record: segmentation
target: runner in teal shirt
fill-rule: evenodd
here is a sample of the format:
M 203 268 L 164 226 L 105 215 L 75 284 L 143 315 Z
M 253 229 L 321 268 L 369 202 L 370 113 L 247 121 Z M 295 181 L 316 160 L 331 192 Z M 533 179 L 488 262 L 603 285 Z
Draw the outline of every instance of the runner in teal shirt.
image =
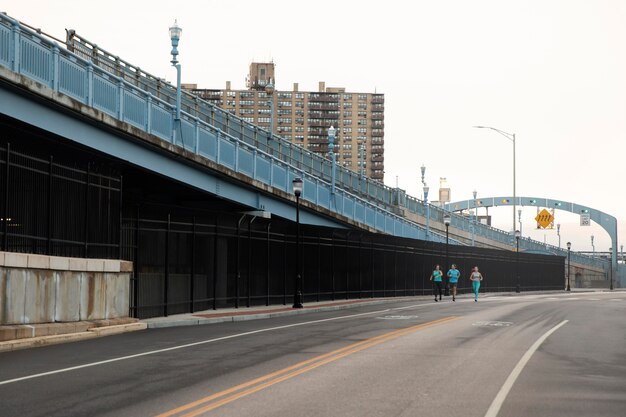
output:
M 440 265 L 436 264 L 435 269 L 432 273 L 430 279 L 433 283 L 433 289 L 435 301 L 437 302 L 442 299 L 442 278 L 443 274 L 440 268 Z M 437 299 L 437 292 L 439 295 L 439 299 Z
M 456 264 L 452 264 L 450 269 L 447 274 L 447 275 L 449 279 L 448 281 L 451 289 L 452 290 L 453 300 L 454 301 L 456 300 L 456 296 L 458 279 L 460 276 L 460 271 L 457 269 Z

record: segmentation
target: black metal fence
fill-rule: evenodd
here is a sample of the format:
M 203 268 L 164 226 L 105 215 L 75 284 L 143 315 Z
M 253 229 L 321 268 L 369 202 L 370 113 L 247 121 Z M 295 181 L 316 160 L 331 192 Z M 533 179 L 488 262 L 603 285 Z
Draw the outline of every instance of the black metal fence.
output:
M 127 188 L 122 194 L 122 176 L 111 171 L 110 161 L 89 158 L 77 151 L 60 162 L 63 148 L 58 147 L 54 157 L 26 146 L 26 151 L 0 139 L 0 245 L 2 250 L 73 257 L 126 259 L 134 262 L 131 295 L 131 315 L 141 318 L 219 308 L 292 303 L 296 276 L 296 224 L 282 218 L 262 219 L 238 212 L 246 208 L 190 190 L 181 193 L 182 189 L 155 175 L 140 174 L 127 166 Z M 481 288 L 487 291 L 511 291 L 519 284 L 522 290 L 563 289 L 564 258 L 472 247 L 449 246 L 446 259 L 446 244 L 421 241 L 359 231 L 302 225 L 301 230 L 301 265 L 304 302 L 373 297 L 393 297 L 427 294 L 431 291 L 429 276 L 434 265 L 456 263 L 466 278 L 472 265 L 479 265 L 485 278 Z M 196 200 L 217 208 L 213 212 L 189 202 Z M 460 292 L 468 290 L 469 281 L 463 278 L 460 285 Z M 145 194 L 163 202 L 159 205 L 145 199 Z
M 5 141 L 0 146 L 0 246 L 3 251 L 21 252 L 73 257 L 104 258 L 120 258 L 121 175 L 107 174 L 105 169 L 92 163 L 76 163 L 74 167 L 56 162 L 53 156 L 41 157 L 31 150 L 25 151 Z
M 141 207 L 124 219 L 124 257 L 135 261 L 135 271 L 132 289 L 132 314 L 140 318 L 228 307 L 281 304 L 292 305 L 296 273 L 295 268 L 296 245 L 295 226 L 292 222 L 254 218 L 248 215 L 220 213 L 195 216 L 170 212 L 164 207 L 160 209 Z M 446 263 L 446 245 L 365 232 L 309 226 L 302 226 L 301 251 L 304 302 L 375 297 L 393 297 L 428 294 L 432 291 L 429 276 L 434 265 L 456 263 L 462 272 L 459 292 L 469 291 L 471 286 L 468 278 L 471 267 L 478 264 L 485 279 L 481 287 L 484 291 L 512 291 L 519 284 L 522 291 L 563 289 L 564 259 L 559 257 L 471 247 L 449 246 Z

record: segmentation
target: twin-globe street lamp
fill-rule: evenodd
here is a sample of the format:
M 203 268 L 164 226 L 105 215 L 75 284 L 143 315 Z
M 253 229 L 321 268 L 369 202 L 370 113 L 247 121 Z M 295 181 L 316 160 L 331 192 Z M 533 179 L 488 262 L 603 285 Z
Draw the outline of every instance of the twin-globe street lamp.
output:
M 302 299 L 302 292 L 300 287 L 301 283 L 300 256 L 301 249 L 300 234 L 299 204 L 299 200 L 303 190 L 303 182 L 301 178 L 297 177 L 292 180 L 293 191 L 296 197 L 296 272 L 294 286 L 294 301 L 293 308 L 303 308 Z
M 567 259 L 568 263 L 567 270 L 567 286 L 566 291 L 571 291 L 570 282 L 570 256 L 571 242 L 568 242 L 566 243 L 567 247 Z
M 423 187 L 423 194 L 424 198 L 423 201 L 425 206 L 426 228 L 426 240 L 429 240 L 430 234 L 429 219 L 430 221 L 430 206 L 428 202 L 429 187 L 427 185 L 425 181 L 425 177 L 426 167 L 422 164 L 421 169 L 420 167 L 421 173 L 421 180 Z
M 169 29 L 169 34 L 171 41 L 172 48 L 171 53 L 172 57 L 171 64 L 177 69 L 177 82 L 175 112 L 174 141 L 176 144 L 176 131 L 181 132 L 181 66 L 177 59 L 178 51 L 177 47 L 182 33 L 182 28 L 177 25 L 176 19 L 174 23 Z

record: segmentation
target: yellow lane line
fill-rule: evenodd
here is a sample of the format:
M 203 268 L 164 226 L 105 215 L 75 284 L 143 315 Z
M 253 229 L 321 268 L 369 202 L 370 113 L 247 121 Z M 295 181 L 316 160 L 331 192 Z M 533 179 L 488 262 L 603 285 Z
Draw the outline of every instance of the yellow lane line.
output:
M 281 382 L 328 363 L 362 350 L 384 342 L 389 341 L 414 331 L 457 319 L 458 317 L 453 316 L 397 330 L 362 341 L 347 346 L 296 364 L 236 386 L 208 396 L 158 415 L 157 417 L 168 417 L 231 394 L 231 396 L 184 415 L 180 417 L 193 417 L 221 406 Z

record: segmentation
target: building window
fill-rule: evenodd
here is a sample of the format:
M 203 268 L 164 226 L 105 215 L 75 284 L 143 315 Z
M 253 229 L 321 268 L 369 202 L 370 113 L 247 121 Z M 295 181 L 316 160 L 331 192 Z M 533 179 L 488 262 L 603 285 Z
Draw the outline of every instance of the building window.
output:
M 347 125 L 351 125 L 352 123 L 352 119 L 344 119 L 343 121 L 343 125 L 345 126 Z
M 344 126 L 343 131 L 344 134 L 349 133 L 351 134 L 352 132 L 352 128 L 350 127 L 345 127 Z
M 344 94 L 343 96 L 343 100 L 352 100 L 352 94 Z
M 278 106 L 287 107 L 291 107 L 292 103 L 288 101 L 279 101 L 278 104 Z
M 363 101 L 367 100 L 367 94 L 360 94 L 358 95 L 358 99 L 359 101 Z

